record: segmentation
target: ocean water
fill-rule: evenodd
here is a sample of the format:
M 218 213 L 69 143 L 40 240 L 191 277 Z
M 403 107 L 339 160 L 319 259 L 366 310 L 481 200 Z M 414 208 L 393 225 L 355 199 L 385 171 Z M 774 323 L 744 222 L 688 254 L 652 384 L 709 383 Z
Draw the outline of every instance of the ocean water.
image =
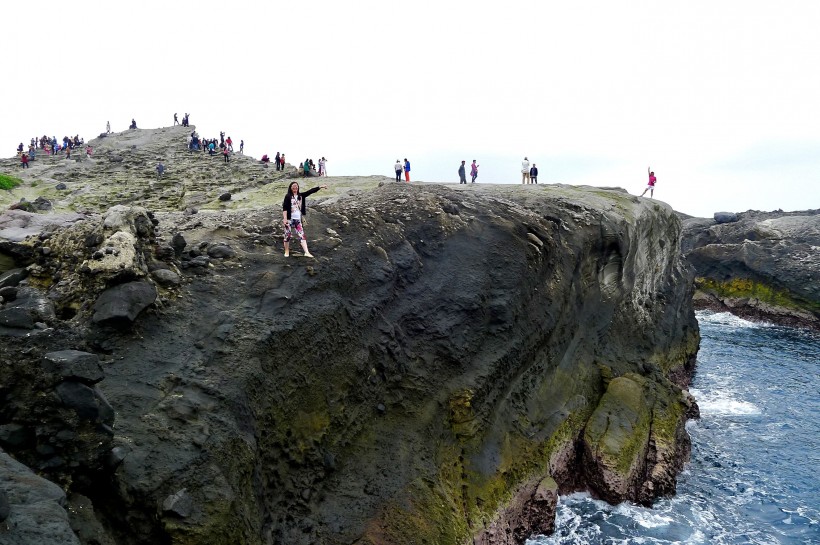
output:
M 677 496 L 657 501 L 652 509 L 624 503 L 613 507 L 582 494 L 560 497 L 555 532 L 552 536 L 534 536 L 527 545 L 618 545 L 689 544 L 734 545 L 820 544 L 820 335 L 810 332 L 749 322 L 725 313 L 698 312 L 702 338 L 697 370 L 691 391 L 699 402 L 702 418 L 687 425 L 693 443 L 692 458 L 678 481 Z

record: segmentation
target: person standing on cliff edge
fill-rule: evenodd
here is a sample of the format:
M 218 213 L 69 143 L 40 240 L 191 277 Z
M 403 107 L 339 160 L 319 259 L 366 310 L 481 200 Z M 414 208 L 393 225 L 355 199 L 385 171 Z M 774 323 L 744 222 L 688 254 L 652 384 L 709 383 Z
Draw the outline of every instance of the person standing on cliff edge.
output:
M 525 157 L 522 163 L 521 171 L 522 173 L 522 185 L 530 182 L 530 164 L 527 157 Z
M 654 187 L 656 183 L 656 178 L 653 171 L 651 171 L 651 167 L 648 167 L 648 175 L 649 177 L 647 186 L 641 195 L 642 198 L 648 190 L 650 193 L 650 198 L 653 198 L 654 191 Z
M 396 178 L 396 182 L 400 182 L 401 180 L 401 174 L 403 170 L 403 166 L 400 160 L 398 159 L 397 158 L 394 168 Z
M 459 178 L 460 179 L 459 184 L 466 184 L 466 177 L 465 160 L 462 160 L 460 166 L 458 170 Z
M 298 182 L 292 182 L 284 199 L 282 209 L 283 213 L 284 233 L 284 256 L 289 257 L 289 253 L 290 241 L 292 237 L 292 231 L 296 229 L 296 234 L 300 241 L 304 257 L 313 257 L 308 250 L 306 239 L 303 228 L 304 219 L 306 216 L 306 197 L 322 189 L 327 189 L 328 185 L 323 185 L 315 187 L 303 193 L 299 193 L 299 186 Z
M 473 159 L 471 166 L 471 183 L 475 183 L 475 181 L 478 175 L 478 169 L 479 165 L 477 164 L 475 159 Z
M 410 173 L 411 167 L 410 163 L 407 158 L 404 158 L 404 166 L 405 180 L 406 182 L 410 182 Z

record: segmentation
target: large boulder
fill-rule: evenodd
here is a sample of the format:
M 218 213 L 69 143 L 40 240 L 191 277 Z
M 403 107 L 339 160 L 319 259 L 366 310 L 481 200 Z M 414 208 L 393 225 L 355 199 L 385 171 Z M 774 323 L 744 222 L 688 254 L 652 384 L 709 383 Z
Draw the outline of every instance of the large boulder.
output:
M 2 273 L 0 273 L 0 288 L 17 286 L 28 275 L 28 271 L 23 268 L 15 268 Z
M 66 500 L 65 494 L 59 486 L 38 476 L 25 466 L 17 462 L 0 449 L 0 492 L 6 499 L 8 515 L 0 525 L 0 542 L 6 545 L 79 545 L 79 541 L 70 526 L 68 515 L 64 507 Z
M 45 354 L 43 358 L 43 366 L 46 371 L 60 376 L 64 380 L 73 380 L 81 382 L 88 385 L 93 385 L 104 379 L 104 373 L 97 355 L 81 351 L 73 350 L 63 350 Z
M 104 424 L 111 426 L 115 418 L 115 412 L 102 393 L 97 389 L 77 381 L 69 380 L 59 384 L 55 390 L 61 401 L 65 406 L 74 410 L 81 419 Z
M 143 281 L 135 281 L 116 286 L 103 292 L 94 304 L 92 321 L 99 324 L 112 323 L 132 323 L 144 309 L 153 304 L 157 297 L 156 287 L 151 283 Z

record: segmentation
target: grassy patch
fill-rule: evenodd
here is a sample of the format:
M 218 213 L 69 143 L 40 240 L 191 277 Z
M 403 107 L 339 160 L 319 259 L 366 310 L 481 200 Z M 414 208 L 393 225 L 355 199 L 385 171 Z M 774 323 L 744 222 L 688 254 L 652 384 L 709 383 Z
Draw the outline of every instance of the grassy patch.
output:
M 22 181 L 14 177 L 4 174 L 0 174 L 0 189 L 9 190 L 21 184 Z

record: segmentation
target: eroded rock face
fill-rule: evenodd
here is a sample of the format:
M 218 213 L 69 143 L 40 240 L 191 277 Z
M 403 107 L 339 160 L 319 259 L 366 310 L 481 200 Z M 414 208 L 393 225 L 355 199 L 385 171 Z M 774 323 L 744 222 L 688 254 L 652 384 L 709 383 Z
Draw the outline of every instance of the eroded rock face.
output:
M 548 477 L 539 481 L 535 480 L 524 484 L 514 493 L 512 501 L 503 509 L 489 525 L 487 529 L 478 534 L 474 540 L 475 545 L 519 545 L 535 535 L 549 535 L 554 531 L 555 523 L 555 515 L 558 498 L 558 486 L 552 478 Z
M 71 528 L 68 515 L 64 507 L 66 500 L 65 494 L 60 487 L 36 475 L 29 469 L 14 460 L 0 449 L 0 542 L 10 545 L 26 545 L 35 543 L 45 545 L 81 545 Z
M 238 543 L 462 543 L 509 544 L 551 528 L 557 493 L 585 489 L 607 499 L 647 502 L 674 489 L 675 476 L 689 450 L 683 424 L 691 406 L 682 389 L 691 373 L 699 335 L 691 306 L 692 276 L 680 258 L 678 219 L 668 207 L 612 190 L 561 187 L 455 187 L 404 184 L 311 197 L 306 231 L 314 259 L 281 255 L 281 211 L 276 206 L 243 211 L 147 212 L 113 224 L 96 217 L 48 236 L 49 254 L 36 253 L 30 276 L 61 309 L 73 304 L 77 313 L 54 321 L 54 331 L 35 338 L 36 350 L 25 354 L 23 339 L 0 345 L 0 355 L 26 366 L 43 364 L 45 354 L 70 349 L 105 355 L 104 380 L 96 384 L 51 364 L 36 372 L 51 373 L 54 406 L 84 430 L 74 439 L 96 445 L 83 454 L 82 472 L 61 464 L 50 471 L 56 481 L 77 477 L 76 492 L 88 500 L 116 543 Z M 135 313 L 133 326 L 120 331 L 93 324 L 93 304 L 107 290 L 135 282 L 147 285 L 156 279 L 157 308 Z M 14 454 L 33 466 L 48 462 L 36 451 L 37 437 L 14 434 L 34 427 L 24 414 L 35 402 L 23 393 L 37 378 L 33 371 L 28 383 L 10 372 L 7 378 L 25 402 L 11 415 L 0 411 L 0 424 L 18 424 L 4 435 L 16 443 Z M 131 234 L 135 258 L 96 271 L 87 265 L 107 244 L 116 233 Z M 51 285 L 43 279 L 63 274 Z M 605 423 L 618 423 L 618 435 Z
M 820 210 L 810 210 L 801 212 L 761 212 L 751 211 L 735 214 L 732 222 L 724 222 L 725 217 L 715 214 L 715 221 L 697 218 L 684 220 L 683 246 L 686 256 L 697 271 L 698 291 L 695 302 L 697 307 L 730 312 L 747 318 L 797 326 L 820 329 Z

